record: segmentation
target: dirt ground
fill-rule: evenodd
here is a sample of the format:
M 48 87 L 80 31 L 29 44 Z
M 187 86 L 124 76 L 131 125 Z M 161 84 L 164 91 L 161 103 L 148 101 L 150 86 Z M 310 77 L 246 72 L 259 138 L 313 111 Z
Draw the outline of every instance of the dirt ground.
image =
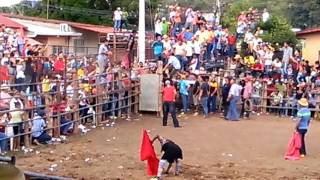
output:
M 310 130 L 307 135 L 307 146 L 308 156 L 302 160 L 296 161 L 287 161 L 283 158 L 289 140 L 294 130 L 294 123 L 291 119 L 266 116 L 253 117 L 249 120 L 242 120 L 238 122 L 231 122 L 225 121 L 216 116 L 205 119 L 201 117 L 186 116 L 179 118 L 183 127 L 176 129 L 171 126 L 161 127 L 161 120 L 151 115 L 145 115 L 141 117 L 132 118 L 132 121 L 119 120 L 114 127 L 98 127 L 85 135 L 69 138 L 68 142 L 64 144 L 38 148 L 39 154 L 22 155 L 17 161 L 17 166 L 23 170 L 28 170 L 53 175 L 57 175 L 77 179 L 95 180 L 106 179 L 128 179 L 136 180 L 151 179 L 146 175 L 145 162 L 139 161 L 139 151 L 143 127 L 150 130 L 151 136 L 159 134 L 171 139 L 182 147 L 184 155 L 183 173 L 179 176 L 168 175 L 165 179 L 180 180 L 184 179 L 189 180 L 208 179 L 206 180 L 223 179 L 237 180 L 246 179 L 278 179 L 282 180 L 307 179 L 320 179 L 319 167 L 320 163 L 320 122 L 312 122 Z M 48 169 L 52 164 L 58 164 L 52 173 Z M 160 155 L 159 143 L 155 143 L 156 152 Z

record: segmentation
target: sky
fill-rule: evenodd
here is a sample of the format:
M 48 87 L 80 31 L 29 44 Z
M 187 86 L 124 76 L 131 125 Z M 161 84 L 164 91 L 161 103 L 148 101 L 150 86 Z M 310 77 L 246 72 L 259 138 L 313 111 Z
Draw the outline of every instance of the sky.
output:
M 19 3 L 23 0 L 0 0 L 0 7 L 1 7 L 11 6 Z
M 7 7 L 20 3 L 22 1 L 24 0 L 5 0 L 0 0 L 0 7 Z M 38 2 L 42 0 L 25 0 L 24 1 L 29 1 Z

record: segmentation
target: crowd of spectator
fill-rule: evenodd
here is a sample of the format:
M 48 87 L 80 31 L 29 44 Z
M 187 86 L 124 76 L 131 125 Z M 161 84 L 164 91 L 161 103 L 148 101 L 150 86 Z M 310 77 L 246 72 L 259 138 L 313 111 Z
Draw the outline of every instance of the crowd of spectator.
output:
M 74 131 L 75 127 L 75 121 L 79 120 L 75 114 L 78 112 L 81 124 L 85 124 L 89 122 L 96 124 L 96 116 L 97 106 L 101 107 L 101 119 L 113 121 L 121 116 L 130 120 L 129 111 L 131 84 L 129 78 L 129 74 L 137 78 L 145 71 L 143 64 L 136 67 L 131 73 L 115 63 L 113 63 L 109 60 L 112 55 L 107 42 L 100 45 L 99 51 L 97 57 L 77 57 L 72 54 L 64 54 L 62 53 L 46 56 L 46 47 L 41 45 L 31 45 L 25 37 L 21 36 L 14 30 L 6 27 L 2 24 L 0 32 L 0 58 L 1 62 L 0 69 L 0 137 L 1 151 L 8 150 L 8 144 L 10 144 L 10 150 L 16 150 L 26 144 L 23 137 L 15 137 L 20 134 L 25 133 L 29 133 L 32 138 L 32 143 L 37 144 L 50 144 L 54 140 L 52 128 L 59 127 L 61 135 L 68 135 Z M 56 120 L 60 125 L 55 124 Z
M 213 16 L 214 21 L 207 21 L 203 13 L 191 8 L 184 8 L 177 5 L 169 7 L 169 16 L 157 17 L 155 24 L 155 40 L 152 46 L 156 59 L 164 62 L 164 78 L 171 80 L 178 90 L 181 103 L 181 115 L 189 112 L 192 104 L 196 107 L 195 115 L 199 114 L 197 104 L 201 103 L 205 118 L 210 112 L 215 113 L 218 107 L 224 109 L 224 118 L 231 120 L 239 120 L 239 117 L 248 117 L 251 110 L 259 116 L 264 108 L 269 113 L 276 113 L 282 116 L 290 116 L 295 117 L 299 106 L 297 102 L 302 98 L 306 98 L 310 101 L 309 106 L 313 108 L 317 107 L 317 87 L 320 81 L 319 71 L 320 67 L 318 60 L 313 66 L 308 60 L 304 59 L 300 51 L 288 43 L 280 44 L 272 44 L 262 40 L 263 31 L 258 25 L 260 21 L 267 22 L 271 16 L 266 8 L 261 11 L 251 8 L 247 11 L 243 11 L 239 15 L 235 34 L 229 31 L 228 27 L 222 27 Z M 223 61 L 224 66 L 209 70 L 205 67 L 207 63 L 219 63 L 219 59 Z M 239 101 L 242 105 L 241 111 L 239 115 L 234 111 Z M 233 102 L 230 97 L 238 97 Z M 240 47 L 241 43 L 245 47 Z M 228 113 L 231 107 L 232 111 Z

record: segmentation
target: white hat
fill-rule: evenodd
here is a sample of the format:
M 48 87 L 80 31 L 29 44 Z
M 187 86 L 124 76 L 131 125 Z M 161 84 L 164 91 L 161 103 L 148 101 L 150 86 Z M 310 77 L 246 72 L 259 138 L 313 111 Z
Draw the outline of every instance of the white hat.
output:
M 3 84 L 0 86 L 0 90 L 8 90 L 9 89 L 9 85 L 7 84 Z
M 6 51 L 5 49 L 4 54 L 10 54 L 10 53 L 7 49 Z
M 162 17 L 162 21 L 165 21 L 167 19 L 164 17 Z

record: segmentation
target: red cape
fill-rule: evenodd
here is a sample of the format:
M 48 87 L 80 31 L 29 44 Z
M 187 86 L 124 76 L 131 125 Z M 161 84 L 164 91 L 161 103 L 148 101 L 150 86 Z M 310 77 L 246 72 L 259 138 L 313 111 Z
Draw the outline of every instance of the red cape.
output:
M 143 134 L 141 146 L 140 151 L 140 160 L 143 161 L 147 160 L 147 174 L 150 176 L 156 176 L 157 174 L 159 161 L 155 153 L 154 148 L 148 134 L 146 130 L 143 130 Z

